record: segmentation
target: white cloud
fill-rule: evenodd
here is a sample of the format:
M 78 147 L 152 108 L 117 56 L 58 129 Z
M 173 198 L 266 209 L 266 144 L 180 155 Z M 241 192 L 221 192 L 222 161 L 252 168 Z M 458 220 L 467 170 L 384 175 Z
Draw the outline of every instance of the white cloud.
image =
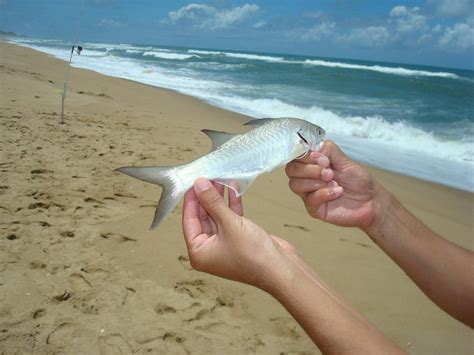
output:
M 438 16 L 447 17 L 453 17 L 474 16 L 474 0 L 427 0 L 427 4 L 434 7 L 435 12 Z
M 474 27 L 472 23 L 457 23 L 451 27 L 447 27 L 439 40 L 439 45 L 442 49 L 449 50 L 451 49 L 456 50 L 465 50 L 474 49 Z
M 426 16 L 420 14 L 420 8 L 418 7 L 408 8 L 404 6 L 396 6 L 390 11 L 389 16 L 389 23 L 393 24 L 396 30 L 400 34 L 407 34 L 415 32 L 421 33 L 428 29 L 427 20 Z
M 408 14 L 408 10 L 407 7 L 403 6 L 399 5 L 401 6 L 396 6 L 393 8 L 392 9 L 389 14 L 390 17 L 402 17 L 407 15 Z
M 338 36 L 338 40 L 341 42 L 352 44 L 356 46 L 365 47 L 382 47 L 386 45 L 391 41 L 391 37 L 388 29 L 384 26 L 370 26 L 365 28 L 354 28 L 347 34 Z
M 301 36 L 301 39 L 305 40 L 309 40 L 318 41 L 329 37 L 334 34 L 335 29 L 336 27 L 336 23 L 332 22 L 323 22 L 321 23 L 316 25 L 304 31 Z
M 186 22 L 196 27 L 214 30 L 223 29 L 242 22 L 258 12 L 260 6 L 253 4 L 243 4 L 245 5 L 224 9 L 219 9 L 209 5 L 203 4 L 191 3 L 175 11 L 168 12 L 168 19 L 163 22 L 170 24 L 176 24 Z
M 318 41 L 326 39 L 330 39 L 345 45 L 370 48 L 383 47 L 393 43 L 401 43 L 408 46 L 413 46 L 419 43 L 419 39 L 431 30 L 428 24 L 428 18 L 422 14 L 419 7 L 408 7 L 399 5 L 392 8 L 384 22 L 378 25 L 371 25 L 349 29 L 343 29 L 334 22 L 328 20 L 324 21 L 320 20 L 325 15 L 318 12 L 315 16 L 310 16 L 319 19 L 319 23 L 306 29 L 300 29 L 295 33 L 303 40 L 307 40 Z M 428 39 L 425 35 L 424 40 Z
M 202 18 L 213 14 L 216 9 L 208 5 L 192 3 L 184 7 L 183 7 L 176 11 L 172 11 L 168 13 L 168 17 L 170 22 L 175 23 L 181 20 L 187 19 L 188 20 L 197 20 Z

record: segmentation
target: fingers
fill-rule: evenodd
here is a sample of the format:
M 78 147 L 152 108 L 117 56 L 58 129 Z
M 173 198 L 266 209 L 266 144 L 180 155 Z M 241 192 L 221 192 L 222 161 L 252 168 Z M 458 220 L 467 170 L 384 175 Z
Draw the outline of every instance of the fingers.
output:
M 334 200 L 341 196 L 343 192 L 343 188 L 340 186 L 332 186 L 330 187 L 326 187 L 313 192 L 307 194 L 304 200 L 307 209 L 310 214 L 318 218 L 323 219 L 324 217 L 318 212 L 321 205 Z
M 203 178 L 198 178 L 194 184 L 194 190 L 196 195 L 199 202 L 202 206 L 216 223 L 222 222 L 222 221 L 228 214 L 230 210 L 225 204 L 224 199 L 212 184 L 207 180 Z
M 333 141 L 329 140 L 326 140 L 322 148 L 320 153 L 328 158 L 331 163 L 335 167 L 343 165 L 350 163 L 354 163 L 350 159 Z
M 214 234 L 216 229 L 214 221 L 212 220 L 207 212 L 202 205 L 199 205 L 199 218 L 201 223 L 202 229 L 202 233 L 210 234 Z
M 330 186 L 331 182 L 329 182 L 317 179 L 295 178 L 290 178 L 289 182 L 289 186 L 292 191 L 297 194 L 300 195 L 317 190 Z
M 240 216 L 243 216 L 243 207 L 240 195 L 239 197 L 236 196 L 236 192 L 232 189 L 228 189 L 229 208 L 234 212 Z
M 323 168 L 329 168 L 330 164 L 330 161 L 328 157 L 317 151 L 312 151 L 314 152 L 311 152 L 312 159 L 314 159 L 319 166 Z
M 293 161 L 286 165 L 285 171 L 288 177 L 293 178 L 317 179 L 321 179 L 325 181 L 331 181 L 334 176 L 333 170 L 327 168 L 323 168 L 319 165 L 304 163 L 297 161 Z
M 218 192 L 223 198 L 224 195 L 225 187 L 226 186 L 222 184 L 217 182 L 212 182 L 212 183 Z
M 311 151 L 303 157 L 304 158 L 294 160 L 296 161 L 307 164 L 316 164 L 323 168 L 328 168 L 330 164 L 329 159 L 323 154 L 317 151 Z
M 184 196 L 183 210 L 182 223 L 184 233 L 185 241 L 189 249 L 193 243 L 193 239 L 202 233 L 202 227 L 199 214 L 199 203 L 193 189 L 190 189 Z

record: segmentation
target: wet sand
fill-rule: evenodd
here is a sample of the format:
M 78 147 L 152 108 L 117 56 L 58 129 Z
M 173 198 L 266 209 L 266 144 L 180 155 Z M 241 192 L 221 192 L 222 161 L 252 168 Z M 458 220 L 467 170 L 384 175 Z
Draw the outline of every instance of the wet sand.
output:
M 206 153 L 210 147 L 209 139 L 199 131 L 205 128 L 235 132 L 243 131 L 246 117 L 210 106 L 198 100 L 173 92 L 77 69 L 71 71 L 66 107 L 66 124 L 59 126 L 60 94 L 67 64 L 39 52 L 0 42 L 0 118 L 2 143 L 0 147 L 0 348 L 2 353 L 187 353 L 200 354 L 219 353 L 300 354 L 319 353 L 305 333 L 281 306 L 268 295 L 256 289 L 196 272 L 190 268 L 180 227 L 181 206 L 177 208 L 157 231 L 148 231 L 160 192 L 159 188 L 113 172 L 114 168 L 126 165 L 173 165 L 188 161 Z M 469 354 L 474 350 L 472 332 L 440 310 L 423 295 L 401 270 L 360 231 L 327 225 L 308 217 L 300 200 L 289 191 L 284 171 L 280 170 L 259 178 L 244 197 L 246 215 L 272 233 L 287 239 L 296 246 L 304 258 L 323 278 L 404 349 L 417 354 Z M 473 248 L 473 194 L 379 170 L 371 169 L 381 182 L 429 226 L 447 238 L 467 248 Z

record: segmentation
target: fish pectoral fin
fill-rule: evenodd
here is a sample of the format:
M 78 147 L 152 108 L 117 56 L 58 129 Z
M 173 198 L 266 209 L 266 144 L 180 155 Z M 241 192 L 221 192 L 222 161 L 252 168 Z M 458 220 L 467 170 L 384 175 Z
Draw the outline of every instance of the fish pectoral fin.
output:
M 205 129 L 204 129 L 200 131 L 204 133 L 205 134 L 211 139 L 212 143 L 212 150 L 216 149 L 225 143 L 232 138 L 236 136 L 236 134 L 226 133 L 228 132 L 217 131 Z
M 215 181 L 221 184 L 226 186 L 231 189 L 235 192 L 237 197 L 241 196 L 250 186 L 254 181 L 257 177 L 251 177 L 251 178 L 229 179 L 215 179 Z

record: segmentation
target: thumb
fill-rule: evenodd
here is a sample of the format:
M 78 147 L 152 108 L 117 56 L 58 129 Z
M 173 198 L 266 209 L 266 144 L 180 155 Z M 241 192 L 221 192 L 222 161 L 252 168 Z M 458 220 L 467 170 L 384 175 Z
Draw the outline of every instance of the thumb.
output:
M 332 165 L 337 167 L 338 166 L 342 166 L 348 164 L 353 164 L 352 160 L 332 141 L 330 140 L 326 140 L 323 147 L 319 153 L 323 154 L 328 157 Z
M 222 222 L 224 218 L 228 215 L 229 210 L 225 203 L 223 198 L 212 184 L 206 179 L 202 178 L 198 178 L 194 183 L 194 190 L 199 201 L 202 206 L 208 213 L 215 222 Z

